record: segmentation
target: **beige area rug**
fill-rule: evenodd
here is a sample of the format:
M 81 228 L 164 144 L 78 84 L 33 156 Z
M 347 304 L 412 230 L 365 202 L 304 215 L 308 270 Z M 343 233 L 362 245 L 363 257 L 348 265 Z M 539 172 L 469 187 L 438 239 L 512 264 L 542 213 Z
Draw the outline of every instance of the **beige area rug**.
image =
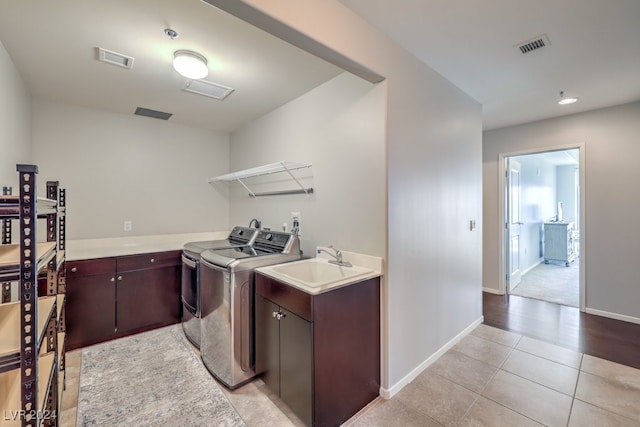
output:
M 78 401 L 77 426 L 215 426 L 228 427 L 245 426 L 243 421 L 192 349 L 178 326 L 166 327 L 83 349 Z
M 522 276 L 520 284 L 510 291 L 510 294 L 537 299 L 574 307 L 579 307 L 579 265 L 580 259 L 578 258 L 567 267 L 562 263 L 540 264 Z

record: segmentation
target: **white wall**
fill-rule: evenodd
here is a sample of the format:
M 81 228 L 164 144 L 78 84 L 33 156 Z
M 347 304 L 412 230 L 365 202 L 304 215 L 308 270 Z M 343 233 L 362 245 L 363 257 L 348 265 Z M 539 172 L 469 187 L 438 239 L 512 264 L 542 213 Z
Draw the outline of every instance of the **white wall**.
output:
M 563 202 L 563 214 L 565 222 L 575 221 L 577 227 L 578 212 L 578 208 L 576 203 L 577 189 L 578 184 L 576 176 L 577 165 L 567 165 L 563 166 L 558 166 L 556 171 L 557 177 L 557 202 Z
M 229 138 L 228 134 L 181 126 L 151 118 L 125 115 L 36 99 L 33 106 L 33 162 L 39 165 L 41 177 L 47 180 L 59 180 L 61 185 L 67 189 L 68 227 L 67 239 L 75 239 L 228 230 L 229 201 L 212 189 L 206 180 L 209 176 L 227 172 L 229 159 Z M 133 221 L 133 232 L 124 233 L 123 220 Z
M 481 298 L 482 262 L 482 141 L 481 106 L 454 86 L 341 4 L 334 0 L 310 0 L 303 2 L 280 0 L 247 0 L 235 2 L 207 0 L 211 3 L 320 56 L 357 72 L 367 69 L 387 78 L 387 163 L 388 211 L 387 284 L 383 291 L 383 387 L 392 395 L 426 366 L 434 355 L 482 316 Z M 470 232 L 469 222 L 477 219 L 478 229 Z
M 586 187 L 581 190 L 586 203 L 584 215 L 585 234 L 581 236 L 585 244 L 585 250 L 580 256 L 586 267 L 586 306 L 589 311 L 626 318 L 640 322 L 640 288 L 638 284 L 637 262 L 640 257 L 640 224 L 637 219 L 640 208 L 637 185 L 640 180 L 640 170 L 637 166 L 637 160 L 640 156 L 640 145 L 638 141 L 640 133 L 640 102 L 630 104 L 512 127 L 485 132 L 483 140 L 484 208 L 484 251 L 483 273 L 484 286 L 497 289 L 499 257 L 498 250 L 498 157 L 499 153 L 549 148 L 584 143 L 585 149 L 584 167 Z
M 522 193 L 521 197 L 522 211 L 521 242 L 521 268 L 525 271 L 540 262 L 543 255 L 542 247 L 543 231 L 543 223 L 555 216 L 556 204 L 556 166 L 544 160 L 544 155 L 525 155 L 512 157 L 521 164 L 521 179 Z
M 16 163 L 31 163 L 31 97 L 28 91 L 4 46 L 0 43 L 0 181 L 0 186 L 13 186 L 13 193 L 17 194 L 18 175 L 16 169 Z
M 293 172 L 304 185 L 315 188 L 312 196 L 296 195 L 250 198 L 245 190 L 238 185 L 234 186 L 231 208 L 231 220 L 246 225 L 254 216 L 262 221 L 264 226 L 280 231 L 284 221 L 291 227 L 291 211 L 301 212 L 301 244 L 305 255 L 314 256 L 314 247 L 332 245 L 342 250 L 384 256 L 386 248 L 385 171 L 385 135 L 386 83 L 373 85 L 346 72 L 337 77 L 280 108 L 250 123 L 231 135 L 231 169 L 236 170 L 284 160 L 312 164 L 312 169 Z M 261 184 L 270 179 L 257 178 L 249 181 L 255 191 L 263 191 L 298 188 L 293 181 L 287 181 L 287 175 L 272 176 L 277 182 L 266 186 Z

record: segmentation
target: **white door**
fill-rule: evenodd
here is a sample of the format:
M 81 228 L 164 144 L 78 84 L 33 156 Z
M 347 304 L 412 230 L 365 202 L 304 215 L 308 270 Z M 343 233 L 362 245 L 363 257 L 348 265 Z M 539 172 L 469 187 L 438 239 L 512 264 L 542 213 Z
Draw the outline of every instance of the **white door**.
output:
M 506 209 L 507 247 L 506 265 L 507 277 L 507 293 L 519 284 L 521 280 L 521 269 L 520 256 L 521 252 L 520 229 L 522 224 L 521 211 L 521 167 L 520 163 L 511 158 L 507 158 L 506 199 L 507 197 Z

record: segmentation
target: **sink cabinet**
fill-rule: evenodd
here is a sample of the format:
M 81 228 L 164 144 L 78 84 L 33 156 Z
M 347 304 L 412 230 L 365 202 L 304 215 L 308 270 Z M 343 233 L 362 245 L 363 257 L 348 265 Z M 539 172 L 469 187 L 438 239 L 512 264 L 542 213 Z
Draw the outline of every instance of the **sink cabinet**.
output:
M 180 280 L 181 268 L 180 251 L 165 252 L 75 261 L 67 262 L 67 304 L 66 308 L 67 324 L 67 348 L 71 350 L 139 332 L 179 322 L 180 316 Z
M 306 425 L 323 426 L 337 426 L 344 422 L 378 396 L 380 384 L 380 301 L 379 278 L 371 279 L 316 295 L 311 295 L 279 281 L 257 273 L 256 284 L 255 318 L 256 326 L 256 371 L 265 383 Z

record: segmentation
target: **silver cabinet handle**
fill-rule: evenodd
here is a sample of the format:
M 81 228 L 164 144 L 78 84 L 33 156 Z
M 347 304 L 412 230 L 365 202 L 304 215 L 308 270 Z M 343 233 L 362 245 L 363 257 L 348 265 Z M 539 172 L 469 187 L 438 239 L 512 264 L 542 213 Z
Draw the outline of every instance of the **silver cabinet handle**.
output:
M 272 317 L 276 318 L 277 320 L 281 320 L 286 315 L 282 312 L 273 312 L 272 315 Z
M 117 279 L 118 281 L 122 281 L 122 276 L 118 276 Z
M 77 268 L 75 267 L 74 266 L 71 270 L 71 272 L 75 273 L 76 271 L 77 273 Z
M 154 263 L 155 261 L 154 257 L 153 259 L 152 257 L 150 260 L 151 263 Z
M 115 282 L 115 278 L 113 276 L 111 279 L 110 277 L 110 282 Z

